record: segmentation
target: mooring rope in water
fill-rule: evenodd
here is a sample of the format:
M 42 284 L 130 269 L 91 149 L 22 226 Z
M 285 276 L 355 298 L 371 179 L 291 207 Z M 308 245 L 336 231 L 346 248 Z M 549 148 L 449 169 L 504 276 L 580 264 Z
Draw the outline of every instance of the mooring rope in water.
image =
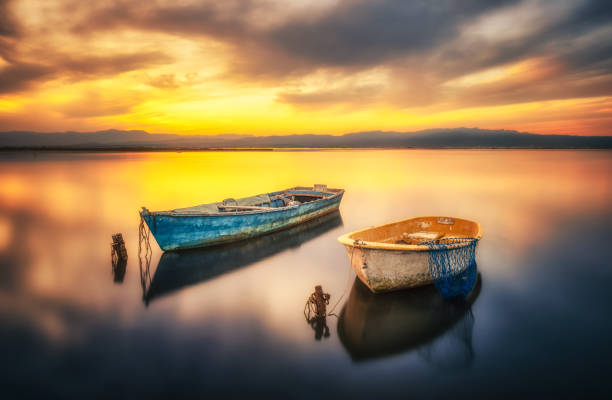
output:
M 348 291 L 351 286 L 351 280 L 352 276 L 351 271 L 353 264 L 353 253 L 355 250 L 354 246 L 352 251 L 351 249 L 350 263 L 348 267 L 348 275 L 346 278 L 346 286 L 344 287 L 344 291 L 342 291 L 342 296 L 338 297 L 338 301 L 334 304 L 327 314 L 331 317 L 333 315 L 334 317 L 338 317 L 338 314 L 335 314 L 334 311 L 338 306 Z
M 150 265 L 152 254 L 152 249 L 150 243 L 150 231 L 146 225 L 143 216 L 140 217 L 139 232 L 139 246 L 138 251 L 141 285 L 143 289 L 143 298 L 146 293 L 147 288 L 151 282 Z
M 356 247 L 361 243 L 360 239 L 356 239 L 353 244 L 352 250 L 349 258 L 350 260 L 348 268 L 348 273 L 346 285 L 344 290 L 341 295 L 333 306 L 327 314 L 329 316 L 333 316 L 340 317 L 333 312 L 343 298 L 349 290 L 352 276 L 351 272 L 352 266 L 353 255 Z

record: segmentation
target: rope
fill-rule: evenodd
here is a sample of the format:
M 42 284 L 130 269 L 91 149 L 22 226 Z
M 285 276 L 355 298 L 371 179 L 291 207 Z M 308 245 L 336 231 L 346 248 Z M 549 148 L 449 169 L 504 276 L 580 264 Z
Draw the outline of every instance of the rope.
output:
M 142 216 L 140 217 L 139 232 L 139 244 L 138 253 L 141 283 L 143 291 L 143 298 L 145 297 L 147 290 L 151 283 L 150 264 L 151 263 L 152 251 L 150 243 L 150 231 L 146 225 Z
M 306 303 L 304 310 L 304 315 L 307 322 L 314 331 L 315 333 L 315 340 L 321 340 L 321 338 L 330 338 L 330 330 L 327 324 L 326 319 L 326 315 L 321 316 L 317 315 L 316 311 L 316 307 L 315 292 L 309 298 Z M 329 295 L 324 293 L 324 300 L 327 305 L 329 302 Z
M 310 323 L 314 317 L 312 316 L 316 316 L 316 306 L 315 297 L 314 293 L 310 295 L 311 296 L 307 299 L 304 310 L 304 315 L 308 323 L 309 322 Z
M 346 285 L 344 290 L 342 294 L 338 299 L 336 303 L 331 308 L 327 315 L 329 316 L 333 316 L 340 317 L 333 312 L 348 291 L 350 286 L 352 274 L 351 275 L 352 265 L 353 255 L 356 247 L 360 244 L 360 240 L 356 239 L 353 244 L 351 251 L 350 257 L 350 262 L 348 268 L 348 273 Z

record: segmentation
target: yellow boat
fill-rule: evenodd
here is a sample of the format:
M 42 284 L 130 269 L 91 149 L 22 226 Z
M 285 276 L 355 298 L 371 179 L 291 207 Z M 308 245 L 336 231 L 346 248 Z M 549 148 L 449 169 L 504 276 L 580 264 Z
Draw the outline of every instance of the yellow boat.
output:
M 372 292 L 377 293 L 416 287 L 434 283 L 429 268 L 429 259 L 430 247 L 425 243 L 442 239 L 465 238 L 481 239 L 481 225 L 472 221 L 457 218 L 433 216 L 408 219 L 375 227 L 368 228 L 343 235 L 338 238 L 339 242 L 346 246 L 352 267 L 358 277 Z M 469 242 L 461 242 L 451 245 L 450 249 L 466 246 Z

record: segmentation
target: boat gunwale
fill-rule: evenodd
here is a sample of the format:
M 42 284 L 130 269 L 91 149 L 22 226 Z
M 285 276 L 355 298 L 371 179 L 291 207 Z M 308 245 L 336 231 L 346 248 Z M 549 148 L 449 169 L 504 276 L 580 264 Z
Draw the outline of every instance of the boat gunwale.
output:
M 442 249 L 432 249 L 426 245 L 419 245 L 397 244 L 387 243 L 372 241 L 366 241 L 359 239 L 353 239 L 351 236 L 374 229 L 385 227 L 412 220 L 431 218 L 439 218 L 442 216 L 422 216 L 420 217 L 410 218 L 392 222 L 385 224 L 376 226 L 372 226 L 344 234 L 337 238 L 337 239 L 341 244 L 355 248 L 372 249 L 398 251 L 414 251 L 418 252 L 427 251 L 438 251 Z M 475 224 L 477 228 L 477 234 L 474 236 L 457 236 L 457 238 L 472 238 L 478 241 L 482 238 L 482 229 L 480 223 L 473 221 L 460 218 L 448 217 L 444 217 L 447 218 L 460 219 Z M 460 248 L 469 245 L 469 243 L 458 243 L 456 244 L 451 244 L 443 250 Z
M 274 212 L 279 212 L 297 208 L 302 206 L 336 198 L 344 194 L 345 190 L 343 189 L 330 189 L 327 190 L 335 192 L 330 196 L 320 198 L 309 202 L 291 206 L 289 205 L 282 207 L 269 207 L 269 210 L 254 210 L 222 212 L 209 213 L 205 212 L 201 213 L 177 213 L 173 211 L 150 211 L 143 207 L 143 211 L 140 212 L 141 216 L 160 216 L 183 217 L 219 217 L 236 216 L 260 214 Z M 284 192 L 294 190 L 309 190 L 313 191 L 314 187 L 304 187 L 298 186 L 271 193 Z M 329 192 L 317 191 L 320 193 L 331 193 Z

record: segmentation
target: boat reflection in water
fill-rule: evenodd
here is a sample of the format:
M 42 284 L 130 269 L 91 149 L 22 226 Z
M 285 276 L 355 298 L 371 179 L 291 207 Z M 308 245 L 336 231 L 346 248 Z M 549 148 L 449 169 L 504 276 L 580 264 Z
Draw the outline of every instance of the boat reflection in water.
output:
M 474 322 L 471 306 L 479 295 L 481 287 L 481 278 L 479 273 L 475 286 L 465 299 L 452 301 L 444 300 L 432 285 L 405 291 L 392 292 L 383 294 L 374 294 L 356 278 L 347 302 L 340 315 L 338 322 L 338 335 L 343 345 L 354 361 L 359 362 L 398 354 L 417 349 L 418 354 L 430 362 L 440 367 L 457 368 L 469 366 L 473 360 L 474 354 L 472 347 L 472 329 Z
M 297 247 L 306 242 L 324 233 L 342 225 L 342 219 L 339 212 L 334 212 L 311 221 L 303 223 L 292 228 L 245 241 L 213 247 L 163 253 L 156 270 L 152 276 L 149 269 L 150 262 L 141 263 L 141 280 L 143 291 L 143 300 L 147 305 L 151 300 L 190 285 L 198 284 L 235 270 L 242 268 L 288 249 Z

